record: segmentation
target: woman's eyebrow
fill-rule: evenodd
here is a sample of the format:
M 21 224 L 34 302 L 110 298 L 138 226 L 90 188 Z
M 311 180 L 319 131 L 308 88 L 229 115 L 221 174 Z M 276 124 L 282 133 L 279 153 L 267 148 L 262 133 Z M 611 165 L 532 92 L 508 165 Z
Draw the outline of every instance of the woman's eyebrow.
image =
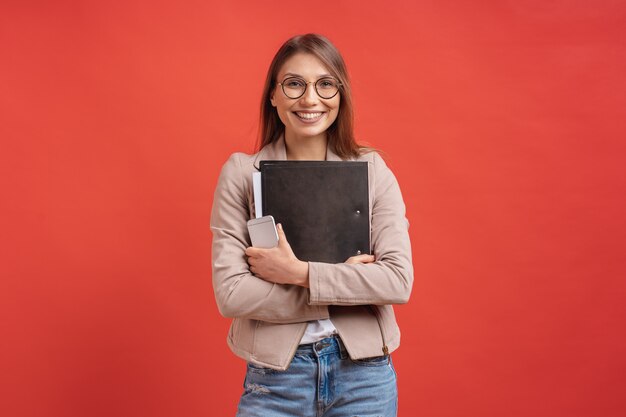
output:
M 292 76 L 294 77 L 305 78 L 302 75 L 294 73 L 289 73 L 289 72 L 285 74 L 284 77 L 288 77 Z M 316 76 L 319 78 L 327 77 L 331 77 L 331 75 L 326 73 Z

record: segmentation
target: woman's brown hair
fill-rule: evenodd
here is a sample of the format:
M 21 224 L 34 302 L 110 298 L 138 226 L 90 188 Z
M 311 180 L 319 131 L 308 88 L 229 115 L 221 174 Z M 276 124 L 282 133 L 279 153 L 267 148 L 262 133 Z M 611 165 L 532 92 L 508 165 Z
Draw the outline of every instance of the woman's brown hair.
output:
M 345 63 L 337 48 L 324 36 L 317 34 L 306 34 L 292 37 L 283 44 L 274 57 L 269 67 L 263 91 L 261 103 L 260 122 L 259 149 L 277 140 L 284 132 L 285 127 L 279 118 L 277 112 L 270 102 L 270 97 L 277 84 L 277 75 L 283 65 L 289 58 L 298 53 L 307 53 L 313 55 L 320 60 L 330 73 L 334 77 L 339 81 L 340 85 L 341 102 L 336 120 L 327 130 L 329 145 L 336 154 L 343 159 L 360 155 L 362 148 L 355 141 L 353 129 L 353 111 L 350 82 Z

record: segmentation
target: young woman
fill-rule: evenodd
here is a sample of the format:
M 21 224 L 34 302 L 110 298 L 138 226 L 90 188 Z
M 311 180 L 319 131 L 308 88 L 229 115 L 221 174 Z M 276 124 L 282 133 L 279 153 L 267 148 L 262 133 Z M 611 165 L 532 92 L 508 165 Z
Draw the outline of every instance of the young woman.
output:
M 249 363 L 242 393 L 237 416 L 300 416 L 304 417 L 395 416 L 397 408 L 396 376 L 390 355 L 399 345 L 400 336 L 392 305 L 408 302 L 413 280 L 410 244 L 404 204 L 396 178 L 376 152 L 358 145 L 354 138 L 350 83 L 343 59 L 329 40 L 319 35 L 308 34 L 290 38 L 277 52 L 268 71 L 261 104 L 261 140 L 259 152 L 253 155 L 234 153 L 223 166 L 215 193 L 211 221 L 213 236 L 213 283 L 218 307 L 222 315 L 233 318 L 227 341 L 232 351 Z M 354 256 L 339 264 L 312 262 L 297 259 L 290 247 L 281 226 L 277 225 L 280 243 L 273 249 L 251 248 L 246 224 L 254 215 L 252 173 L 258 170 L 260 160 L 351 160 L 368 161 L 372 255 Z

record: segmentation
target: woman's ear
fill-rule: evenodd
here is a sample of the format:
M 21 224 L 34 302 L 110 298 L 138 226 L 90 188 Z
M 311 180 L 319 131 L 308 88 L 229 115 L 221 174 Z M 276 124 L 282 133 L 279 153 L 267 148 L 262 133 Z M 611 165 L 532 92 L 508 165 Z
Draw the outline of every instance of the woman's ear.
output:
M 270 96 L 270 101 L 273 107 L 277 107 L 276 106 L 274 98 L 274 92 L 272 92 Z

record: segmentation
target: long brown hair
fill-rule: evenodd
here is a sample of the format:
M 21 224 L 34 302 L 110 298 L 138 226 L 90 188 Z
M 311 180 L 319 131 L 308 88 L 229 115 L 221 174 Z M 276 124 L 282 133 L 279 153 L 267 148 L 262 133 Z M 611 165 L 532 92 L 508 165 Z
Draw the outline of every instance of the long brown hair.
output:
M 329 145 L 336 154 L 343 159 L 360 155 L 362 147 L 356 143 L 353 130 L 353 109 L 349 76 L 343 59 L 336 47 L 324 36 L 312 33 L 292 37 L 283 44 L 274 57 L 268 70 L 261 100 L 260 125 L 258 150 L 277 140 L 284 132 L 285 128 L 270 100 L 271 95 L 276 86 L 278 73 L 283 65 L 289 58 L 298 53 L 307 53 L 313 55 L 321 61 L 330 73 L 334 77 L 340 82 L 341 103 L 339 107 L 337 118 L 327 130 Z

